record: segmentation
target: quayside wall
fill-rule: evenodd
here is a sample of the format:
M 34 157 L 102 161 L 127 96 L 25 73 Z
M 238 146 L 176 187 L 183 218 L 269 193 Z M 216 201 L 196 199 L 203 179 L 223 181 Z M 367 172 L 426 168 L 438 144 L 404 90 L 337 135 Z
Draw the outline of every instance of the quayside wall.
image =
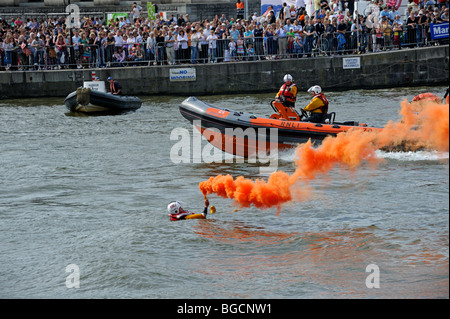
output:
M 64 97 L 87 81 L 92 80 L 92 70 L 101 81 L 111 76 L 120 82 L 126 95 L 180 95 L 184 96 L 197 95 L 253 93 L 276 92 L 281 84 L 284 74 L 291 73 L 300 90 L 307 90 L 311 85 L 319 84 L 324 90 L 333 91 L 352 89 L 372 89 L 411 86 L 449 85 L 449 46 L 435 46 L 431 47 L 358 55 L 258 61 L 250 62 L 237 62 L 156 66 L 145 66 L 93 69 L 78 69 L 35 71 L 0 71 L 0 98 Z M 176 76 L 177 72 L 186 77 Z

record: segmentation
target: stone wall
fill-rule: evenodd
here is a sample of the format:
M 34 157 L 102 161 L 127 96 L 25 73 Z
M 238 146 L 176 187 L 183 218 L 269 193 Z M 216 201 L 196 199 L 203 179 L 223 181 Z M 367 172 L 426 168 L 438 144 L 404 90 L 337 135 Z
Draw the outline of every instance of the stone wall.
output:
M 176 66 L 154 66 L 119 68 L 96 69 L 96 75 L 103 81 L 110 75 L 122 83 L 124 94 L 137 95 L 198 95 L 277 92 L 285 73 L 292 74 L 298 87 L 304 91 L 312 85 L 318 84 L 325 90 L 370 89 L 426 85 L 449 85 L 449 46 L 433 47 L 353 56 L 342 56 L 331 58 L 310 58 L 253 62 L 225 63 Z M 33 71 L 6 71 L 0 72 L 0 98 L 14 98 L 56 96 L 62 98 L 90 79 L 92 69 L 79 70 Z M 169 70 L 176 68 L 195 68 L 196 80 L 188 82 L 172 82 L 169 78 Z M 359 57 L 361 67 L 357 69 L 343 69 L 343 57 Z

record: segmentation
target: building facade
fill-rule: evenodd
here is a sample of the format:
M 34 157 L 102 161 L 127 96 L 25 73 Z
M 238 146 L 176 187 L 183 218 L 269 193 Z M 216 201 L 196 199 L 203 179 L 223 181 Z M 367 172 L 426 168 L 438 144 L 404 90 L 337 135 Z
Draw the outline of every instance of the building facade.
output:
M 236 2 L 233 0 L 152 0 L 138 0 L 134 1 L 108 0 L 2 0 L 0 2 L 0 6 L 6 7 L 11 6 L 15 6 L 35 4 L 39 6 L 40 4 L 46 6 L 64 6 L 70 3 L 74 3 L 82 7 L 84 5 L 88 6 L 97 5 L 103 6 L 114 5 L 121 5 L 121 3 L 128 5 L 131 2 L 135 2 L 141 5 L 146 5 L 147 2 L 150 2 L 158 4 L 189 4 L 194 3 L 198 4 L 205 3 L 203 4 L 222 3 L 229 3 Z
M 68 4 L 75 4 L 79 6 L 80 14 L 93 15 L 103 15 L 108 12 L 129 12 L 133 3 L 135 2 L 145 8 L 147 7 L 147 1 L 157 5 L 160 12 L 165 12 L 170 15 L 174 15 L 189 14 L 192 21 L 207 19 L 211 19 L 217 14 L 224 14 L 228 17 L 236 17 L 236 0 L 0 0 L 0 17 L 8 19 L 12 17 L 19 16 L 23 18 L 45 16 L 51 14 L 64 14 L 65 8 Z M 244 12 L 247 18 L 254 12 L 260 12 L 261 8 L 261 0 L 244 0 L 244 4 L 248 6 Z

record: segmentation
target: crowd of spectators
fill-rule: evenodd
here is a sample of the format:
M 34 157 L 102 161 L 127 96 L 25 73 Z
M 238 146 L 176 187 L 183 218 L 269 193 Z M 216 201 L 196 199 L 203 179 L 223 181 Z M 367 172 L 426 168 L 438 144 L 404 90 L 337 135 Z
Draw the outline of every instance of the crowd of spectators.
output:
M 354 0 L 316 0 L 313 13 L 308 15 L 304 6 L 304 1 L 300 0 L 295 7 L 284 5 L 277 13 L 271 7 L 262 15 L 254 14 L 247 19 L 227 17 L 223 13 L 201 21 L 191 21 L 188 15 L 172 15 L 166 19 L 158 15 L 156 20 L 150 20 L 139 5 L 133 4 L 128 16 L 109 21 L 103 16 L 85 16 L 80 19 L 79 28 L 66 28 L 66 17 L 49 18 L 45 19 L 28 18 L 23 21 L 19 16 L 9 19 L 0 17 L 0 42 L 1 70 L 43 70 L 67 68 L 95 68 L 146 65 L 162 65 L 230 62 L 239 61 L 311 57 L 316 55 L 331 56 L 338 54 L 361 54 L 378 51 L 435 45 L 448 43 L 448 39 L 433 41 L 430 34 L 430 24 L 449 22 L 448 0 L 409 0 L 406 13 L 403 17 L 388 0 L 373 0 L 363 12 L 357 12 L 354 7 Z

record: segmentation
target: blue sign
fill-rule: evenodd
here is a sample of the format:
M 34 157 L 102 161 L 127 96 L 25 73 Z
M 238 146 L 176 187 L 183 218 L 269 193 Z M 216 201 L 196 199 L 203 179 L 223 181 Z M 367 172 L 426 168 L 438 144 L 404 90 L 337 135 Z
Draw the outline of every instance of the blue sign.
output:
M 448 38 L 449 36 L 449 22 L 444 22 L 446 23 L 435 24 L 431 23 L 430 26 L 431 38 L 434 39 L 439 39 Z

